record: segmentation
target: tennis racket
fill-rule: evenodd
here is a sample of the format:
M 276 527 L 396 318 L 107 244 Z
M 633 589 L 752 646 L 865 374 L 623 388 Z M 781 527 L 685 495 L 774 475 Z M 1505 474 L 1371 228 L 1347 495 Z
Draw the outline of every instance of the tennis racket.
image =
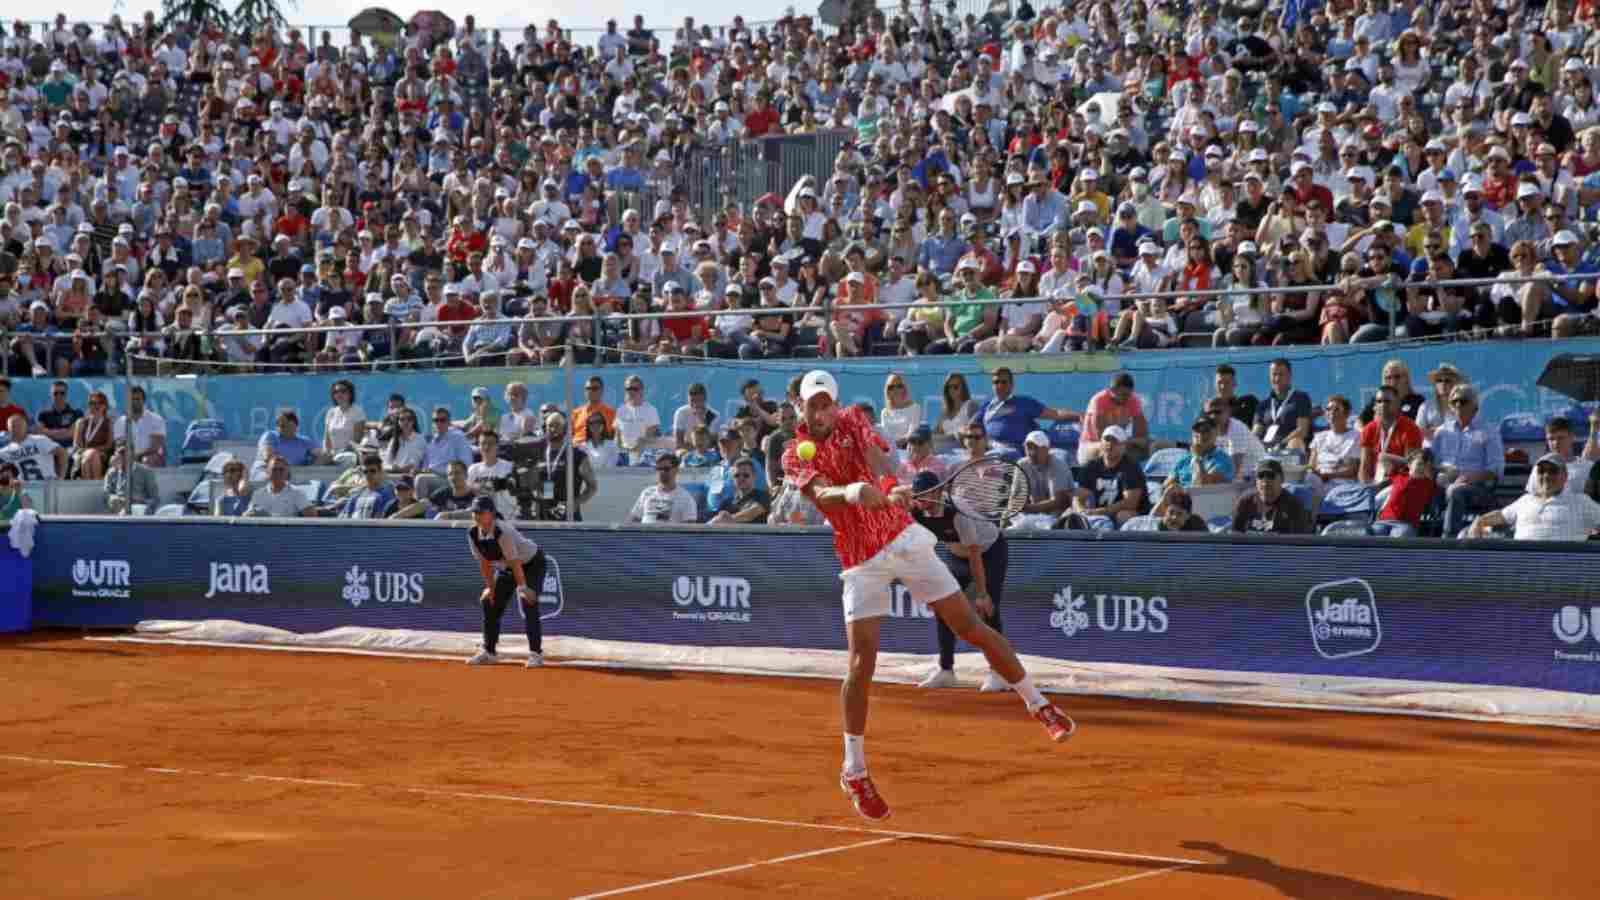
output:
M 1017 464 L 1006 459 L 985 457 L 965 463 L 940 484 L 913 496 L 917 500 L 945 499 L 960 513 L 974 519 L 1003 524 L 1023 510 L 1030 498 L 1029 480 L 1025 471 Z

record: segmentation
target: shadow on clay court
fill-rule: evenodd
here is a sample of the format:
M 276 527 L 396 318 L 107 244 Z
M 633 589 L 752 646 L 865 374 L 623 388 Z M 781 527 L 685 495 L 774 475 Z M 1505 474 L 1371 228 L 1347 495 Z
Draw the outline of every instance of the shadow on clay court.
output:
M 560 663 L 571 668 L 580 668 L 590 675 L 657 681 L 668 681 L 678 678 L 678 673 L 668 670 L 618 668 L 595 663 L 588 663 L 580 659 L 562 659 Z
M 1445 896 L 1387 887 L 1339 875 L 1283 866 L 1267 858 L 1231 849 L 1211 841 L 1184 841 L 1181 846 L 1188 850 L 1204 851 L 1222 857 L 1218 862 L 1186 870 L 1184 874 L 1230 877 L 1253 881 L 1275 889 L 1284 897 L 1296 900 L 1324 900 L 1329 897 L 1344 900 L 1445 900 Z

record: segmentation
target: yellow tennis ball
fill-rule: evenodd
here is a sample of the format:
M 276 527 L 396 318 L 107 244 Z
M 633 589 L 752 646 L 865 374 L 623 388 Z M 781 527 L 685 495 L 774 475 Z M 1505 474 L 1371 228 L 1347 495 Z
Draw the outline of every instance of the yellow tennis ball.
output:
M 811 441 L 807 440 L 799 443 L 796 449 L 797 456 L 804 461 L 809 461 L 813 459 L 816 453 L 816 445 Z

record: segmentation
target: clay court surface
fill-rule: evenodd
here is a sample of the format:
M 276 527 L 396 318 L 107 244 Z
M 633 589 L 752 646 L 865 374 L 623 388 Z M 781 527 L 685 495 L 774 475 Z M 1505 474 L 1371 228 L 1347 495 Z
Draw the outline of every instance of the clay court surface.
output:
M 476 669 L 438 661 L 106 643 L 50 634 L 0 640 L 0 689 L 8 699 L 0 730 L 0 897 L 510 898 L 587 896 L 876 898 L 1089 896 L 1095 898 L 1591 898 L 1600 895 L 1594 844 L 1600 825 L 1600 742 L 1595 733 L 1420 718 L 1059 697 L 1081 726 L 1068 745 L 1051 745 L 1014 697 L 880 685 L 875 693 L 868 759 L 895 816 L 878 828 L 854 817 L 835 785 L 840 754 L 834 682 L 557 667 Z

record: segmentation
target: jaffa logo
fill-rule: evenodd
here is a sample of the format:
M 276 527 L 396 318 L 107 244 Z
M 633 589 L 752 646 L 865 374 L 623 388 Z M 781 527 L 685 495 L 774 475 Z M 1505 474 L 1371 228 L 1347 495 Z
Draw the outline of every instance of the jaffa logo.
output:
M 1317 584 L 1307 592 L 1305 601 L 1313 644 L 1319 655 L 1327 659 L 1339 659 L 1371 653 L 1378 649 L 1382 639 L 1382 627 L 1374 592 L 1369 584 L 1362 578 L 1351 578 Z

